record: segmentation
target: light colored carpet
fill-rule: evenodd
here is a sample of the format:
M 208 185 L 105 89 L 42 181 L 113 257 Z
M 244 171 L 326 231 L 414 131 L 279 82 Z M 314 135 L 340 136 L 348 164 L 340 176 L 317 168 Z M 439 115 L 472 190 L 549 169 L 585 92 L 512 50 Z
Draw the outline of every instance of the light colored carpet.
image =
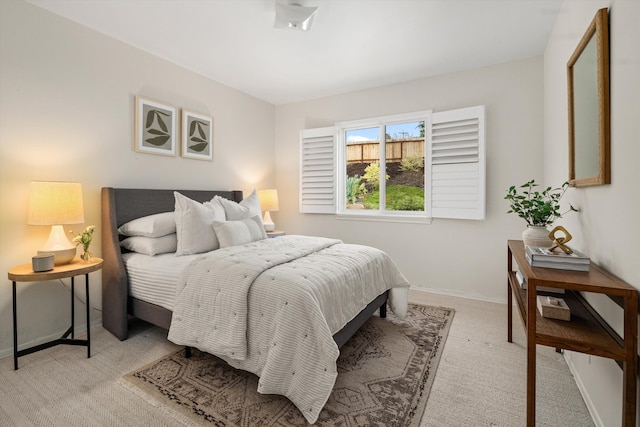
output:
M 515 315 L 513 321 L 513 343 L 507 343 L 507 305 L 416 291 L 412 291 L 410 298 L 413 302 L 453 307 L 456 312 L 422 421 L 421 427 L 464 426 L 526 426 L 526 338 L 520 319 Z M 537 346 L 536 426 L 588 427 L 594 424 L 580 393 L 562 355 L 549 347 Z
M 120 377 L 179 348 L 166 340 L 166 331 L 140 324 L 135 325 L 128 340 L 121 342 L 100 327 L 92 329 L 92 357 L 87 359 L 84 347 L 59 346 L 19 358 L 20 369 L 14 372 L 12 356 L 0 360 L 0 426 L 169 426 L 181 424 L 162 408 L 155 407 L 118 383 Z M 421 292 L 411 292 L 410 300 L 418 304 L 453 307 L 456 311 L 431 391 L 421 426 L 525 426 L 526 358 L 524 333 L 518 319 L 514 319 L 514 344 L 506 342 L 506 305 L 497 304 Z M 538 426 L 589 426 L 593 424 L 564 359 L 551 348 L 539 347 L 538 368 Z

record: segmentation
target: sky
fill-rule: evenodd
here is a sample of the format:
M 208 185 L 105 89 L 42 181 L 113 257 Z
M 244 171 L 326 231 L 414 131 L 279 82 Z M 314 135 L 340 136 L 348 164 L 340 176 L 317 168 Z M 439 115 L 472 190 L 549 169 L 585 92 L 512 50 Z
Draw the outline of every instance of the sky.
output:
M 416 137 L 420 135 L 419 129 L 417 127 L 419 122 L 411 122 L 407 123 L 403 123 L 387 125 L 386 129 L 386 133 L 390 134 L 395 139 L 406 138 L 415 136 Z M 356 142 L 369 141 L 373 140 L 377 141 L 379 136 L 379 130 L 378 127 L 352 130 L 346 132 L 347 142 Z

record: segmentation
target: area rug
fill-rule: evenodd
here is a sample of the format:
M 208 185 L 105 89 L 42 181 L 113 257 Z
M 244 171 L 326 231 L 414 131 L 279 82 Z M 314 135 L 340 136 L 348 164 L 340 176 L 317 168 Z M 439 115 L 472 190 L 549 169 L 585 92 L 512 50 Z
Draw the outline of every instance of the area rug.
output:
M 320 426 L 372 426 L 417 427 L 420 423 L 454 314 L 454 309 L 410 304 L 407 318 L 401 321 L 389 312 L 385 319 L 374 316 L 344 345 L 337 363 L 339 373 L 333 391 L 316 424 Z M 256 392 L 258 378 L 253 374 L 232 368 L 223 361 L 209 354 L 195 350 L 188 360 L 181 349 L 123 377 L 120 382 L 160 408 L 191 424 L 237 427 L 274 426 L 304 426 L 308 424 L 300 412 L 287 398 L 276 395 L 263 395 Z

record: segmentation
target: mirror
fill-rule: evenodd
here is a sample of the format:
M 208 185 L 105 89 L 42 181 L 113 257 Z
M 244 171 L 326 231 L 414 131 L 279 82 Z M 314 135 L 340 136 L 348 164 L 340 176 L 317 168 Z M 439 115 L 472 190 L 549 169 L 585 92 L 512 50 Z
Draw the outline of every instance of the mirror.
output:
M 598 11 L 582 39 L 567 64 L 568 79 L 569 123 L 569 183 L 575 187 L 610 184 L 610 115 L 609 92 L 609 55 L 608 12 L 605 8 Z

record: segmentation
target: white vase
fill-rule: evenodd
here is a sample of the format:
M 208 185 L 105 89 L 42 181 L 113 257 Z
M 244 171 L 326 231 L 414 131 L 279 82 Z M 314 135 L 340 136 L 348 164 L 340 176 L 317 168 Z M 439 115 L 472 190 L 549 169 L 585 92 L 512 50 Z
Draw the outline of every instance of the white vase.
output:
M 544 226 L 531 226 L 529 224 L 522 234 L 522 239 L 525 245 L 535 247 L 539 247 L 548 248 L 552 246 L 553 242 L 549 237 L 549 230 Z

